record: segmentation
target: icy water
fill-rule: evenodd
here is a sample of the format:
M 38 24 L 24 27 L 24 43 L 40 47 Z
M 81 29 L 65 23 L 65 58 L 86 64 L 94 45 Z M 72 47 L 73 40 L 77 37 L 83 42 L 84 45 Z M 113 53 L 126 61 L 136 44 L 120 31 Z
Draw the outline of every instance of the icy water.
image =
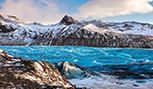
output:
M 4 49 L 7 52 L 12 56 L 21 57 L 25 59 L 34 60 L 47 61 L 51 63 L 54 63 L 62 61 L 62 60 L 72 62 L 78 65 L 86 68 L 93 71 L 100 72 L 110 72 L 115 71 L 114 74 L 101 74 L 101 77 L 97 76 L 89 77 L 91 78 L 75 79 L 70 79 L 69 81 L 73 84 L 80 87 L 82 86 L 94 89 L 102 89 L 100 88 L 109 89 L 130 89 L 134 88 L 139 89 L 137 88 L 144 89 L 153 89 L 153 84 L 152 80 L 153 76 L 153 63 L 152 65 L 153 59 L 153 49 L 142 49 L 122 48 L 103 48 L 87 47 L 77 46 L 79 47 L 73 46 L 0 46 L 0 48 Z M 133 76 L 129 75 L 128 77 L 122 76 L 122 77 L 119 75 L 115 76 L 113 75 L 117 72 L 121 70 L 119 69 L 123 69 L 125 71 L 129 71 L 135 74 L 132 75 Z M 142 76 L 138 75 L 138 77 L 136 74 L 141 74 Z M 136 65 L 130 65 L 132 64 L 138 64 Z M 140 64 L 143 63 L 145 64 Z

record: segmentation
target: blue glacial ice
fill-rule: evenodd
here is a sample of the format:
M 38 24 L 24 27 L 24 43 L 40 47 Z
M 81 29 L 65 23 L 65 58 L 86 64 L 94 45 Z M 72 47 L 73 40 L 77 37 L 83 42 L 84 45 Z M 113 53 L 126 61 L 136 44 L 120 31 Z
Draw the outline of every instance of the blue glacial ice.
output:
M 104 88 L 108 87 L 113 88 L 130 89 L 134 88 L 149 89 L 152 87 L 153 80 L 153 49 L 143 49 L 123 48 L 97 48 L 93 47 L 73 46 L 0 46 L 0 48 L 4 49 L 10 55 L 18 57 L 21 57 L 25 59 L 34 60 L 47 61 L 51 63 L 55 63 L 63 61 L 68 61 L 76 64 L 82 67 L 85 67 L 86 69 L 101 73 L 102 76 L 99 76 L 95 77 L 95 76 L 82 79 L 69 79 L 69 81 L 73 84 L 77 86 L 85 86 L 89 88 Z M 71 77 L 75 77 L 75 67 L 73 66 L 69 67 L 65 66 L 64 68 L 68 70 L 64 72 L 66 73 L 71 72 L 68 74 L 72 74 L 72 76 L 67 76 L 68 78 Z M 77 70 L 76 76 L 78 76 L 82 75 L 82 71 L 78 69 Z

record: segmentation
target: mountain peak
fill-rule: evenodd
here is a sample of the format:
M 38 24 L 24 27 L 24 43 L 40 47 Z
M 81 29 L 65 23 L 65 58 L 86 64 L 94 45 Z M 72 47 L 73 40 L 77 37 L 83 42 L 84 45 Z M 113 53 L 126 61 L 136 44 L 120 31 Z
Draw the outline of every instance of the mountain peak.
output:
M 74 23 L 78 23 L 78 21 L 72 17 L 67 15 L 66 14 L 60 22 L 61 23 L 67 25 L 73 24 Z
M 13 23 L 11 22 L 20 23 L 25 23 L 23 21 L 19 19 L 15 16 L 10 15 L 0 14 L 0 20 L 5 22 L 8 23 Z

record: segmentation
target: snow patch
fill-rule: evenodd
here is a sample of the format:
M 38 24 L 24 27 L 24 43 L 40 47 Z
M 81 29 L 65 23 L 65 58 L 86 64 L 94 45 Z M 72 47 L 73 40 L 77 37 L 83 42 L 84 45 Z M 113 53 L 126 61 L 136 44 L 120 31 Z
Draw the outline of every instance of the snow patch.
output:
M 0 53 L 1 53 L 5 50 L 0 49 Z
M 42 66 L 37 62 L 34 62 L 35 67 L 37 70 L 44 71 Z

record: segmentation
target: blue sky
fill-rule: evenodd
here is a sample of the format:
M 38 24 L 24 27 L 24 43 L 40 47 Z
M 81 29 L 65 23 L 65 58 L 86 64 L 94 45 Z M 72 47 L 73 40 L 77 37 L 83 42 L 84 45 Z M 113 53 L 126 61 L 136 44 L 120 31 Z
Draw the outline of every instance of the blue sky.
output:
M 64 7 L 65 10 L 69 13 L 75 12 L 79 7 L 89 1 L 92 1 L 90 0 L 58 0 L 57 4 L 58 3 L 61 3 L 59 4 L 64 6 L 59 8 L 62 9 Z
M 138 13 L 127 15 L 114 16 L 112 17 L 100 18 L 101 20 L 108 21 L 136 21 L 141 22 L 152 23 L 153 25 L 153 12 L 149 12 L 151 13 L 146 13 L 144 14 Z M 148 3 L 151 4 L 153 7 L 153 2 Z
M 124 15 L 110 17 L 100 18 L 98 18 L 104 21 L 110 21 L 117 22 L 130 21 L 135 21 L 140 22 L 149 23 L 153 24 L 153 12 L 149 13 L 143 14 L 138 13 L 129 15 Z
M 136 21 L 141 22 L 152 23 L 153 25 L 153 0 L 0 0 L 0 12 L 4 14 L 15 15 L 20 18 L 26 21 L 33 22 L 31 21 L 36 21 L 44 23 L 55 23 L 59 21 L 63 16 L 63 15 L 67 14 L 72 16 L 80 20 L 88 20 L 97 19 L 105 21 L 121 22 L 124 21 Z

